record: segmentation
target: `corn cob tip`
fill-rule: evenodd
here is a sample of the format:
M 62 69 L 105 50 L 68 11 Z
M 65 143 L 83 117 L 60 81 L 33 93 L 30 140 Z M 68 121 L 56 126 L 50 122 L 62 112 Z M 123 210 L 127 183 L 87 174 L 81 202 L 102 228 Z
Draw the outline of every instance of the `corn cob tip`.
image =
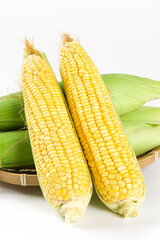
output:
M 65 221 L 68 222 L 72 222 L 80 220 L 84 215 L 86 207 L 84 205 L 82 201 L 72 201 L 74 200 L 70 201 L 62 205 L 60 209 L 60 214 L 65 217 Z
M 28 57 L 27 56 L 36 54 L 36 55 L 40 56 L 40 55 L 39 51 L 34 48 L 34 43 L 33 39 L 31 40 L 27 40 L 29 39 L 25 38 L 24 43 L 25 44 L 24 51 L 24 58 Z
M 69 34 L 65 33 L 62 35 L 62 45 L 65 45 L 66 42 L 72 42 L 73 41 L 73 37 L 72 39 Z
M 24 43 L 25 47 L 24 48 L 24 57 L 27 57 L 28 55 L 32 55 L 34 51 L 34 46 L 33 39 L 31 40 L 27 40 L 29 39 L 25 38 Z

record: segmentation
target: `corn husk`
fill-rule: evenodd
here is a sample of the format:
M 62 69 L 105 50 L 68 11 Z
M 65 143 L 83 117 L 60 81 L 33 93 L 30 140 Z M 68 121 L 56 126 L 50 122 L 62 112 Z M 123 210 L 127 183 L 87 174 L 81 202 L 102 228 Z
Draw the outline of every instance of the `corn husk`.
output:
M 146 153 L 151 150 L 159 146 L 160 146 L 160 125 L 151 124 L 140 122 L 126 122 L 122 121 L 124 128 L 128 137 L 128 139 L 136 155 L 136 156 L 140 156 L 142 154 Z
M 125 114 L 121 116 L 121 120 L 128 122 L 140 122 L 145 123 L 156 124 L 156 125 L 160 124 L 160 108 L 156 107 L 143 106 L 135 110 Z
M 0 132 L 6 131 L 15 130 L 19 129 L 24 128 L 25 124 L 25 118 L 23 109 L 24 107 L 23 99 L 21 91 L 16 93 L 7 95 L 8 96 L 0 97 Z
M 0 135 L 0 168 L 34 168 L 32 153 L 29 139 L 28 130 L 18 130 L 20 131 L 1 132 Z
M 156 81 L 146 78 L 139 77 L 134 75 L 122 74 L 103 74 L 102 77 L 107 87 L 110 91 L 112 99 L 117 110 L 119 114 L 120 115 L 121 115 L 134 110 L 138 108 L 148 101 L 160 98 L 160 81 Z

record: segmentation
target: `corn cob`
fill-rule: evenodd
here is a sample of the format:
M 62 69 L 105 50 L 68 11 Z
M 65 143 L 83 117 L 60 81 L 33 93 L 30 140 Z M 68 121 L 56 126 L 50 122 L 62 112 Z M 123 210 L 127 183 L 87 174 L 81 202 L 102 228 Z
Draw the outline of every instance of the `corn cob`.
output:
M 148 123 L 157 125 L 160 124 L 160 108 L 156 107 L 143 106 L 135 110 L 125 114 L 121 116 L 121 120 L 125 122 L 137 122 Z
M 28 134 L 28 130 L 21 130 L 21 131 L 1 132 L 0 133 L 0 168 L 34 168 L 33 161 L 32 153 L 30 143 Z
M 25 118 L 23 108 L 24 106 L 22 94 L 23 93 L 19 92 L 15 94 L 11 94 L 3 97 L 0 97 L 0 132 L 5 131 L 17 130 L 18 129 L 24 128 L 25 124 Z
M 128 142 L 120 121 L 113 105 L 108 91 L 97 69 L 85 51 L 76 40 L 74 40 L 65 33 L 63 36 L 63 45 L 60 54 L 60 68 L 65 91 L 72 117 L 84 151 L 87 160 L 93 176 L 94 185 L 99 196 L 104 203 L 112 210 L 126 216 L 135 216 L 137 213 L 136 208 L 143 202 L 145 193 L 145 186 L 142 174 L 133 151 Z
M 43 56 L 40 52 L 34 49 L 32 44 L 26 40 L 24 58 L 22 69 L 22 88 L 24 100 L 25 111 L 34 159 L 40 185 L 45 198 L 51 205 L 51 206 L 59 209 L 61 214 L 65 216 L 66 221 L 74 221 L 80 219 L 83 215 L 91 197 L 92 191 L 92 185 L 87 164 L 77 136 L 63 95 L 57 82 L 52 70 Z

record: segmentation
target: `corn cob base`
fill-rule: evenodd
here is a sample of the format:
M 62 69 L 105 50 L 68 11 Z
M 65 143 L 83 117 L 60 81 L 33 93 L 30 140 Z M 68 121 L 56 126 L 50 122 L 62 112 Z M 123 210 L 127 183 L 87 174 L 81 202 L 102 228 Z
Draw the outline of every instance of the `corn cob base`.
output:
M 116 212 L 124 216 L 125 217 L 133 217 L 137 216 L 137 209 L 141 204 L 144 200 L 144 195 L 142 199 L 132 198 L 131 198 L 128 200 L 120 200 L 115 203 L 111 204 L 106 203 L 102 198 L 98 192 L 98 190 L 96 190 L 99 197 L 104 204 L 110 209 L 114 212 Z
M 66 202 L 61 202 L 60 204 L 59 211 L 61 215 L 65 217 L 66 222 L 71 222 L 80 220 L 84 216 L 86 208 L 91 198 L 92 194 L 92 187 L 90 187 L 90 190 L 84 198 L 70 201 Z

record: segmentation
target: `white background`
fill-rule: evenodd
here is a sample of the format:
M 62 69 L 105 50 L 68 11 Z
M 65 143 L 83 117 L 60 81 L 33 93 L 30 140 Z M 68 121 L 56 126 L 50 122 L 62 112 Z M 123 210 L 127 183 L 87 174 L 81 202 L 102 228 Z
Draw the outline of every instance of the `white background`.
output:
M 160 9 L 159 0 L 108 0 L 88 1 L 90 0 L 72 1 L 50 0 L 4 1 L 0 0 L 0 96 L 19 90 L 20 72 L 22 60 L 24 37 L 34 37 L 35 47 L 45 51 L 56 75 L 58 80 L 60 80 L 59 69 L 59 50 L 61 38 L 61 33 L 66 32 L 71 33 L 74 37 L 79 38 L 81 43 L 88 53 L 92 58 L 101 73 L 128 73 L 151 78 L 156 80 L 160 80 Z M 2 183 L 0 183 L 0 239 L 66 239 L 111 239 L 160 239 L 160 192 L 159 188 L 160 178 L 160 162 L 157 162 L 143 169 L 144 178 L 146 182 L 147 190 L 146 198 L 144 203 L 139 209 L 139 216 L 133 219 L 125 219 L 107 210 L 94 193 L 84 219 L 77 223 L 73 224 L 66 224 L 56 211 L 49 206 L 44 199 L 39 188 L 18 187 Z M 160 106 L 160 100 L 151 103 Z

